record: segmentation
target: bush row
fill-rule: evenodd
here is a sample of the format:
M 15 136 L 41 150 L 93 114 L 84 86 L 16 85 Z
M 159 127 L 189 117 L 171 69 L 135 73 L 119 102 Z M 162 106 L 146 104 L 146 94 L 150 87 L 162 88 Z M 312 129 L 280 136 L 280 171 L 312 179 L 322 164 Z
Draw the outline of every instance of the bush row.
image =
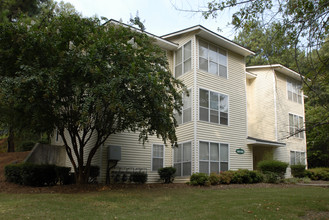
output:
M 201 173 L 197 173 L 192 175 L 190 179 L 190 185 L 202 185 L 233 184 L 249 184 L 262 182 L 273 183 L 278 183 L 283 181 L 286 170 L 289 164 L 284 162 L 273 160 L 267 160 L 265 161 L 261 161 L 258 165 L 258 169 L 261 171 L 250 171 L 246 169 L 240 169 L 236 171 L 226 171 L 219 174 L 212 173 L 209 175 Z
M 305 165 L 291 165 L 291 172 L 293 177 L 298 178 L 309 178 L 312 180 L 320 180 L 329 181 L 329 168 L 316 168 L 305 170 Z
M 65 185 L 74 183 L 74 174 L 70 173 L 71 167 L 62 167 L 54 165 L 42 165 L 27 163 L 22 163 L 18 164 L 7 165 L 5 168 L 5 173 L 6 181 L 11 182 L 18 184 L 30 186 L 50 186 L 58 184 Z M 90 175 L 90 180 L 94 181 L 97 176 L 98 176 L 99 172 L 99 167 L 95 166 L 91 166 Z
M 5 173 L 6 181 L 11 182 L 18 184 L 32 186 L 45 186 L 45 185 L 49 186 L 54 185 L 58 183 L 63 184 L 67 184 L 70 180 L 70 168 L 66 167 L 60 167 L 53 165 L 41 165 L 26 163 L 20 164 L 7 165 L 5 168 Z
M 196 173 L 191 176 L 190 180 L 190 184 L 193 185 L 208 185 L 229 184 L 249 184 L 258 183 L 263 181 L 263 176 L 260 172 L 256 171 L 250 171 L 246 169 L 240 169 L 236 171 L 226 171 L 219 173 L 221 174 L 212 173 L 209 175 L 202 173 Z
M 117 172 L 113 173 L 112 177 L 113 183 L 124 183 L 131 182 L 143 184 L 147 181 L 148 176 L 146 172 L 138 171 L 140 172 L 133 172 L 129 174 L 130 173 L 122 172 L 123 173 Z
M 329 168 L 312 168 L 314 169 L 309 169 L 305 171 L 305 173 L 306 177 L 310 178 L 312 180 L 320 180 L 329 181 Z

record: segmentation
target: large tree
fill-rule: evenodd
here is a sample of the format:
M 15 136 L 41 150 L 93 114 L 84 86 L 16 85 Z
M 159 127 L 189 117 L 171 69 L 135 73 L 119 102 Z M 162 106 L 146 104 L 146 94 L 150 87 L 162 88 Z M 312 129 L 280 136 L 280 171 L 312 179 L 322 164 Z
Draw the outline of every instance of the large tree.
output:
M 0 3 L 0 23 L 4 23 L 21 21 L 31 21 L 32 19 L 36 20 L 38 15 L 47 10 L 51 10 L 55 8 L 56 4 L 49 0 L 31 0 L 27 1 L 17 0 L 2 0 Z M 16 135 L 21 135 L 22 132 L 31 134 L 31 128 L 28 128 L 30 124 L 27 122 L 26 124 L 22 123 L 25 122 L 20 115 L 20 112 L 16 112 L 12 107 L 15 103 L 15 100 L 11 100 L 11 103 L 3 103 L 0 98 L 0 128 L 7 130 L 8 135 L 7 142 L 7 152 L 15 152 L 15 143 Z M 2 60 L 3 63 L 8 64 L 8 61 Z M 0 73 L 1 75 L 8 74 L 8 73 Z M 10 62 L 14 63 L 15 61 L 11 60 Z
M 64 142 L 67 153 L 75 172 L 77 183 L 87 183 L 91 162 L 97 150 L 111 134 L 127 131 L 139 132 L 141 141 L 146 141 L 149 135 L 155 135 L 172 144 L 176 143 L 175 129 L 177 124 L 173 116 L 173 110 L 180 111 L 182 105 L 181 94 L 178 90 L 184 89 L 184 85 L 173 77 L 169 70 L 165 52 L 154 44 L 153 40 L 143 33 L 137 32 L 131 29 L 109 23 L 102 25 L 100 20 L 96 18 L 84 18 L 74 13 L 58 13 L 60 14 L 45 17 L 38 23 L 27 24 L 21 23 L 2 24 L 0 28 L 0 54 L 1 60 L 6 60 L 0 64 L 0 72 L 9 72 L 0 78 L 0 94 L 5 101 L 15 100 L 14 108 L 23 112 L 33 126 L 51 129 L 57 128 Z M 85 148 L 91 137 L 94 141 L 88 153 Z
M 239 31 L 237 35 L 234 39 L 234 41 L 241 45 L 250 49 L 255 52 L 255 55 L 247 57 L 246 62 L 247 65 L 258 65 L 281 64 L 292 69 L 297 70 L 296 62 L 295 57 L 295 53 L 297 53 L 299 59 L 305 59 L 305 52 L 298 50 L 292 45 L 289 37 L 284 31 L 284 27 L 279 23 L 273 23 L 264 29 L 260 22 L 250 22 L 243 27 Z

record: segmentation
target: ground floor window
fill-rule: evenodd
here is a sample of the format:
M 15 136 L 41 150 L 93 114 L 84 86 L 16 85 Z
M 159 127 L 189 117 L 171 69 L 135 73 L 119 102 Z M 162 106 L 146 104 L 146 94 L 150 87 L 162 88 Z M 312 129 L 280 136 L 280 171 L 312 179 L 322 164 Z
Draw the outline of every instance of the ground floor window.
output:
M 290 151 L 290 165 L 296 165 L 300 164 L 305 165 L 305 152 L 297 151 Z
M 202 173 L 208 173 L 206 174 L 214 173 L 218 173 L 221 171 L 226 171 L 228 170 L 229 150 L 229 145 L 227 144 L 220 143 L 206 142 L 200 141 L 199 146 L 199 172 Z
M 191 159 L 192 157 L 191 144 L 192 146 L 191 142 L 186 142 L 188 143 L 178 144 L 178 147 L 175 147 L 174 150 L 174 166 L 176 169 L 176 176 L 190 176 L 191 174 Z
M 158 171 L 159 168 L 163 168 L 164 160 L 164 145 L 154 144 L 153 143 L 152 156 L 152 171 Z

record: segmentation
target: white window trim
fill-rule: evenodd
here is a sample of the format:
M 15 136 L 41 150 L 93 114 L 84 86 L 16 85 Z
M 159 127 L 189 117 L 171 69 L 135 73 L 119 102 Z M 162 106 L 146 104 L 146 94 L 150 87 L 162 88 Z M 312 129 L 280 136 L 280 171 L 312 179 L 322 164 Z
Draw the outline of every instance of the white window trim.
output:
M 189 97 L 191 100 L 191 120 L 186 122 L 184 122 L 184 113 L 183 113 L 186 108 L 185 109 L 183 105 L 181 109 L 182 114 L 180 115 L 182 118 L 180 125 L 178 122 L 177 122 L 179 126 L 185 124 L 189 123 L 193 121 L 193 104 L 192 87 L 186 89 L 191 91 L 189 91 L 190 95 L 189 93 Z M 175 114 L 178 114 L 178 112 L 175 112 Z
M 180 78 L 181 77 L 187 73 L 192 71 L 193 69 L 193 58 L 192 60 L 193 54 L 193 48 L 192 39 L 190 40 L 185 43 L 175 51 L 174 52 L 174 60 L 173 65 L 174 63 L 173 67 L 174 77 L 176 78 Z M 187 60 L 184 60 L 185 56 L 184 55 L 184 49 L 185 45 L 189 43 L 190 41 L 191 45 L 191 70 L 186 72 L 184 72 L 184 62 Z M 181 61 L 182 67 L 182 74 L 178 77 L 176 75 L 176 57 L 177 51 L 180 49 L 182 49 L 182 63 Z
M 198 121 L 201 122 L 210 123 L 216 125 L 224 126 L 229 127 L 230 125 L 230 98 L 228 94 L 223 93 L 219 92 L 209 89 L 207 89 L 203 87 L 198 87 Z M 228 98 L 228 124 L 226 125 L 218 123 L 211 122 L 209 121 L 211 120 L 207 121 L 200 120 L 200 89 L 206 90 L 210 92 L 218 93 L 219 94 L 226 95 Z
M 191 173 L 190 175 L 194 174 L 193 173 L 192 166 L 193 168 L 192 162 L 193 164 L 193 152 L 192 154 L 193 148 L 193 141 L 187 141 L 183 142 L 177 143 L 177 145 L 182 145 L 187 143 L 191 143 Z M 172 166 L 173 168 L 175 163 L 174 156 L 175 158 L 174 152 L 173 150 L 172 159 Z M 180 161 L 182 162 L 178 162 L 182 165 L 183 163 L 183 161 Z M 176 176 L 179 177 L 185 177 L 182 175 L 180 176 Z M 183 167 L 183 166 L 181 166 L 181 172 Z M 183 157 L 183 154 L 180 155 Z
M 288 78 L 287 77 L 286 82 L 287 92 L 286 90 L 287 100 L 288 100 L 292 102 L 299 104 L 303 104 L 304 100 L 303 99 L 303 91 L 300 89 L 299 88 L 301 98 L 301 102 L 298 102 L 298 91 L 297 94 L 292 91 L 291 90 L 292 94 L 292 99 L 290 100 L 289 97 L 288 92 L 289 94 L 288 84 L 291 83 L 292 85 L 292 87 L 293 87 L 293 83 L 297 84 L 299 83 L 294 80 L 292 80 Z M 295 101 L 293 100 L 293 96 L 295 93 L 297 97 L 297 101 Z M 291 88 L 293 89 L 294 89 L 294 88 Z
M 303 120 L 303 123 L 302 128 L 304 128 L 305 120 L 303 116 L 299 115 L 294 113 L 288 112 L 288 132 L 289 136 L 295 138 L 300 139 L 302 139 L 300 140 L 305 139 L 305 131 L 300 132 L 296 134 L 290 134 L 290 119 L 289 121 L 290 114 L 294 116 L 298 116 L 298 121 L 300 116 Z M 302 134 L 303 132 L 303 137 L 299 137 L 301 132 Z M 298 135 L 298 137 L 296 136 L 294 135 Z
M 306 151 L 291 150 L 290 149 L 290 153 L 289 157 L 290 155 L 289 165 L 296 165 L 300 164 L 302 165 L 306 165 L 306 160 L 307 158 Z M 304 164 L 300 163 L 296 163 L 296 153 L 299 152 L 301 157 L 302 152 L 303 154 L 304 152 Z M 295 155 L 295 163 L 293 164 L 291 164 L 291 155 L 292 151 Z M 303 161 L 301 159 L 301 158 L 300 156 L 300 160 L 299 162 Z
M 154 145 L 159 145 L 163 146 L 163 158 L 162 156 L 163 162 L 162 167 L 165 167 L 165 145 L 161 143 L 157 144 L 159 143 L 154 143 L 153 145 L 152 143 L 151 156 L 151 171 L 154 172 L 158 172 L 157 170 L 153 170 L 153 157 L 154 159 L 153 154 L 153 149 Z M 157 157 L 155 158 L 159 158 L 161 157 Z
M 197 48 L 198 52 L 197 63 L 198 66 L 197 67 L 198 70 L 204 73 L 209 74 L 213 76 L 218 77 L 222 79 L 229 79 L 228 69 L 229 63 L 228 55 L 228 51 L 222 47 L 219 46 L 215 44 L 201 38 L 198 38 L 197 40 L 198 44 Z M 209 45 L 211 45 L 217 48 L 217 49 L 219 48 L 225 51 L 226 59 L 226 77 L 220 76 L 219 74 L 217 75 L 211 73 L 204 70 L 200 69 L 200 58 L 199 60 L 200 55 L 199 51 L 200 45 L 200 40 L 206 42 L 208 45 L 208 51 L 209 49 Z M 209 53 L 208 55 L 208 63 L 209 61 Z M 209 69 L 209 66 L 208 67 Z
M 209 144 L 212 143 L 219 144 L 220 147 L 220 144 L 227 144 L 228 146 L 228 162 L 227 160 L 228 166 L 228 170 L 230 170 L 230 145 L 229 143 L 219 142 L 214 141 L 204 140 L 199 139 L 198 142 L 198 150 L 199 154 L 197 158 L 198 168 L 198 172 L 200 172 L 200 142 L 208 142 Z M 220 148 L 219 151 L 219 163 L 221 162 L 220 159 Z M 210 151 L 209 153 L 209 158 L 210 156 Z M 210 169 L 209 170 L 210 172 Z

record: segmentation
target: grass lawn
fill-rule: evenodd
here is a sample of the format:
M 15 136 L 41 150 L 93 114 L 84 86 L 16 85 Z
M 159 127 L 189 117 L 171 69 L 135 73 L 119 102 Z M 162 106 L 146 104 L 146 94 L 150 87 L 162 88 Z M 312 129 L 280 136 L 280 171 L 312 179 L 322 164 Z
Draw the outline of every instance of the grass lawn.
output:
M 278 187 L 268 188 L 249 188 L 229 189 L 225 190 L 208 188 L 187 188 L 153 188 L 149 189 L 143 188 L 110 190 L 98 192 L 71 194 L 8 194 L 4 193 L 0 194 L 0 219 L 120 219 L 298 219 L 308 213 L 325 213 L 324 219 L 328 218 L 329 208 L 329 188 L 311 187 L 296 187 L 282 188 Z

